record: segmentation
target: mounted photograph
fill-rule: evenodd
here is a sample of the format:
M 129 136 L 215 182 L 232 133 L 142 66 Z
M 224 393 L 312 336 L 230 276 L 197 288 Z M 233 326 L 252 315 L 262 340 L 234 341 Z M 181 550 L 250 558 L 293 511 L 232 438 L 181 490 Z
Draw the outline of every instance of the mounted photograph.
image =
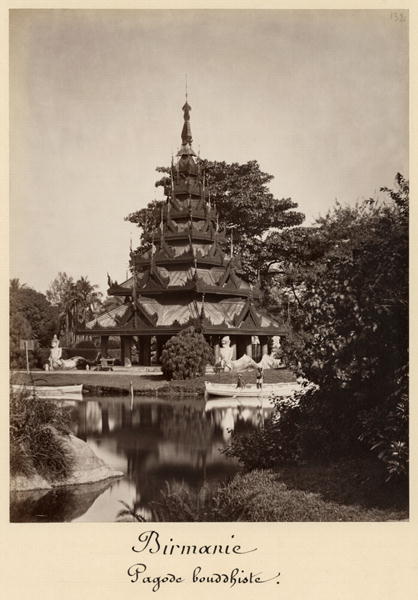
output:
M 10 523 L 93 522 L 388 522 L 409 520 L 409 64 L 408 10 L 108 10 L 14 9 L 9 11 L 10 43 Z

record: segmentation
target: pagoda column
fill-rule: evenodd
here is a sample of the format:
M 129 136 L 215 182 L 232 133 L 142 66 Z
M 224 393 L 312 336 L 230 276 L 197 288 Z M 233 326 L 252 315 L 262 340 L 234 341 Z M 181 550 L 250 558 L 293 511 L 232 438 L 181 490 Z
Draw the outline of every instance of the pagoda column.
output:
M 145 337 L 141 338 L 142 342 L 142 348 L 144 364 L 145 366 L 149 367 L 151 363 L 151 337 L 152 336 L 148 335 Z
M 259 339 L 261 347 L 261 352 L 263 356 L 269 354 L 268 340 L 268 336 L 259 336 Z
M 108 346 L 109 336 L 107 335 L 103 335 L 101 336 L 100 337 L 100 350 L 102 357 L 106 357 L 108 352 Z
M 130 365 L 131 363 L 131 352 L 132 340 L 133 342 L 132 336 L 121 336 L 121 360 L 122 366 L 125 366 L 125 361 L 129 360 Z
M 219 336 L 215 336 L 214 339 L 213 349 L 214 353 L 215 363 L 216 365 L 220 360 L 220 343 Z
M 151 340 L 150 336 L 141 336 L 139 339 L 139 356 L 140 364 L 144 366 L 150 366 L 151 362 Z
M 244 336 L 237 336 L 237 357 L 239 358 L 245 354 L 246 352 L 246 337 Z
M 236 360 L 237 358 L 237 337 L 235 336 L 231 336 L 231 343 L 230 345 L 232 349 L 232 360 Z
M 252 358 L 252 336 L 248 336 L 247 338 L 246 336 L 246 354 L 250 357 Z

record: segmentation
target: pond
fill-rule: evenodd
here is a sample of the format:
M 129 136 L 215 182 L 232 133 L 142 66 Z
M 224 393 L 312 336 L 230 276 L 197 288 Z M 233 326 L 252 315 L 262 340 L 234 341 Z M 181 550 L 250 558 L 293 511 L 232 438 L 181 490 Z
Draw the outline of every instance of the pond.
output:
M 93 484 L 66 487 L 53 490 L 20 493 L 12 502 L 10 521 L 15 522 L 114 522 L 118 520 L 118 514 L 123 508 L 122 501 L 147 520 L 153 520 L 153 503 L 161 498 L 161 493 L 177 482 L 195 490 L 199 490 L 204 484 L 211 487 L 227 480 L 239 470 L 238 463 L 221 452 L 228 442 L 232 430 L 246 431 L 258 427 L 271 409 L 258 407 L 254 408 L 228 406 L 224 399 L 221 407 L 205 404 L 204 400 L 166 399 L 135 397 L 132 405 L 129 397 L 102 397 L 92 397 L 75 405 L 72 410 L 73 433 L 89 444 L 93 451 L 111 467 L 124 473 L 123 477 Z

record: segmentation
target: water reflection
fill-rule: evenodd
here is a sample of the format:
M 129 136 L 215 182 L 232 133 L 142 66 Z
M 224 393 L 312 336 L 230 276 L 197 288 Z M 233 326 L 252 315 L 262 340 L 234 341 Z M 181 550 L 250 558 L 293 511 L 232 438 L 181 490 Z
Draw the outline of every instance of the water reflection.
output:
M 13 497 L 11 505 L 11 521 L 115 521 L 123 510 L 122 501 L 147 520 L 152 520 L 152 502 L 158 499 L 168 483 L 181 482 L 197 490 L 204 484 L 211 486 L 227 479 L 239 469 L 237 463 L 219 452 L 225 446 L 233 430 L 247 430 L 259 426 L 270 409 L 235 407 L 212 408 L 206 411 L 204 400 L 178 401 L 159 400 L 154 398 L 135 398 L 132 405 L 129 397 L 99 397 L 77 404 L 72 411 L 74 433 L 89 444 L 95 453 L 110 466 L 125 473 L 124 478 L 99 484 L 78 486 L 49 492 L 20 494 Z

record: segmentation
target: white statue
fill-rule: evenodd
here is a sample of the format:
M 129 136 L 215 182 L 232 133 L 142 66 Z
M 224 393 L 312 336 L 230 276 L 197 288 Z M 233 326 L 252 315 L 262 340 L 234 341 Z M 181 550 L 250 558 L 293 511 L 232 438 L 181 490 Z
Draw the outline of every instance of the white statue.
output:
M 256 368 L 257 366 L 255 362 L 251 357 L 246 354 L 242 355 L 239 359 L 235 360 L 232 359 L 233 355 L 233 349 L 231 346 L 231 341 L 229 336 L 224 336 L 221 340 L 222 347 L 220 350 L 220 366 L 223 371 L 244 371 L 251 368 Z
M 232 370 L 232 363 L 233 349 L 230 344 L 231 344 L 230 337 L 225 335 L 221 340 L 222 346 L 220 350 L 220 365 L 223 370 Z
M 59 345 L 59 341 L 57 335 L 55 334 L 51 342 L 51 347 L 49 359 L 49 367 L 51 370 L 56 369 L 61 367 L 62 363 L 62 349 Z

